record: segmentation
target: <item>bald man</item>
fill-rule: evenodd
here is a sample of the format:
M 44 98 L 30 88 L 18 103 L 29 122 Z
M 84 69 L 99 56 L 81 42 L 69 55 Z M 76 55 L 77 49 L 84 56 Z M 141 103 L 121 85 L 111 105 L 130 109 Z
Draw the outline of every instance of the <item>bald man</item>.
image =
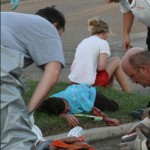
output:
M 122 65 L 121 63 L 123 71 L 125 72 L 127 76 L 129 76 L 132 82 L 134 83 L 138 83 L 144 86 L 144 87 L 149 86 L 150 86 L 150 52 L 145 50 L 145 49 L 137 47 L 133 47 L 135 48 L 132 48 L 128 51 L 126 53 L 122 59 Z
M 123 70 L 127 76 L 129 76 L 132 82 L 134 83 L 138 83 L 144 86 L 144 87 L 149 86 L 150 88 L 150 51 L 146 51 L 145 49 L 137 47 L 135 47 L 130 49 L 129 49 L 124 56 L 123 56 L 121 65 Z M 134 140 L 130 142 L 122 143 L 120 144 L 121 150 L 125 150 L 124 149 L 128 150 L 133 149 L 137 150 L 138 145 L 139 146 L 141 150 L 146 150 L 150 149 L 150 103 L 149 101 L 148 108 L 144 110 L 143 116 L 143 120 L 137 124 L 131 129 L 130 130 L 128 134 L 131 133 L 136 132 L 134 131 L 138 128 L 142 129 L 140 130 L 145 132 L 142 133 L 147 137 L 145 139 L 142 134 L 138 134 L 137 138 Z

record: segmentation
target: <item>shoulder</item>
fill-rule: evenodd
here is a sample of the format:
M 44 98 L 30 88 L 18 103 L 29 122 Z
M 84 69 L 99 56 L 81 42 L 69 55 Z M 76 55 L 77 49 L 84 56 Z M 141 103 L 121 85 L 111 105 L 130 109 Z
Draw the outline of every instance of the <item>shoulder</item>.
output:
M 88 38 L 87 37 L 88 41 L 92 42 L 93 45 L 95 43 L 96 45 L 96 43 L 100 45 L 103 44 L 108 45 L 108 42 L 105 40 L 98 37 L 94 35 L 92 36 Z
M 8 22 L 10 24 L 15 24 L 16 22 L 16 27 L 19 26 L 23 26 L 27 28 L 30 27 L 32 29 L 36 28 L 37 27 L 44 27 L 42 26 L 46 27 L 46 26 L 50 28 L 55 29 L 53 25 L 48 21 L 44 18 L 40 16 L 32 14 L 28 14 L 15 12 L 1 12 L 1 16 L 3 20 L 3 24 L 4 22 Z
M 101 38 L 97 39 L 99 40 L 99 43 L 100 47 L 103 46 L 109 47 L 109 45 L 108 41 L 107 41 L 103 39 L 99 39 Z

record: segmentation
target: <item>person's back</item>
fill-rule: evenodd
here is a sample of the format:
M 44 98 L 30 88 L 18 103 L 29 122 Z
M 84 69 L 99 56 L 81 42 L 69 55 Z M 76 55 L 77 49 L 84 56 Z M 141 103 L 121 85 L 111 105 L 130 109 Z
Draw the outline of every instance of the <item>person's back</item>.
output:
M 90 85 L 107 87 L 111 85 L 113 80 L 113 77 L 117 77 L 116 78 L 120 85 L 122 89 L 126 92 L 131 92 L 131 90 L 126 77 L 120 66 L 120 62 L 121 62 L 119 57 L 113 57 L 109 59 L 108 58 L 111 54 L 109 45 L 107 41 L 109 33 L 109 28 L 107 24 L 103 21 L 96 18 L 92 18 L 88 23 L 88 29 L 91 34 L 92 35 L 88 38 L 84 39 L 79 45 L 76 50 L 75 57 L 71 67 L 71 72 L 68 77 L 73 84 L 84 83 L 88 83 L 86 84 Z
M 103 47 L 108 46 L 109 48 L 108 42 L 104 40 L 97 37 L 98 36 L 93 35 L 83 40 L 77 47 L 75 55 L 75 58 L 71 67 L 71 72 L 68 77 L 70 80 L 79 83 L 86 83 L 90 85 L 93 85 L 95 81 L 97 67 L 99 62 L 99 53 L 105 53 L 106 48 Z M 106 52 L 110 54 L 110 51 Z M 108 47 L 107 49 L 109 49 Z
M 61 45 L 60 38 L 58 32 L 54 26 L 44 18 L 37 15 L 26 14 L 7 12 L 1 12 L 1 45 L 2 45 L 17 51 L 21 53 L 27 58 L 29 59 L 30 63 L 34 62 L 39 66 L 50 60 L 50 56 L 48 55 L 51 55 L 50 49 L 51 51 L 52 47 L 56 49 L 56 50 L 58 49 L 53 46 L 52 46 L 54 41 L 58 43 L 57 44 Z M 64 62 L 64 61 L 61 56 L 63 56 L 63 52 L 64 51 L 60 50 L 57 52 L 61 55 L 58 55 L 58 60 Z M 42 55 L 43 53 L 47 54 L 47 57 Z

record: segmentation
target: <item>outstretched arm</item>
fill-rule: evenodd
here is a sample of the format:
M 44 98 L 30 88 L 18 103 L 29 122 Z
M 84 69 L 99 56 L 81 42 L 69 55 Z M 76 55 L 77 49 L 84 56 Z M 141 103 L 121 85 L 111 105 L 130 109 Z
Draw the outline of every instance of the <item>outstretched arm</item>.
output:
M 30 113 L 39 107 L 40 105 L 48 95 L 49 93 L 52 89 L 56 83 L 59 77 L 61 70 L 61 64 L 57 62 L 51 62 L 49 63 L 44 66 L 44 72 L 43 76 L 38 85 L 28 105 L 28 109 L 29 113 Z
M 102 111 L 95 107 L 93 107 L 92 112 L 93 114 L 97 116 L 102 117 L 104 121 L 105 121 L 108 126 L 115 126 L 119 125 L 119 121 L 116 119 L 112 119 L 110 118 L 102 112 Z
M 63 118 L 68 122 L 69 126 L 74 127 L 79 125 L 79 121 L 78 120 L 74 115 L 70 114 L 66 114 L 62 113 L 63 114 L 58 115 Z

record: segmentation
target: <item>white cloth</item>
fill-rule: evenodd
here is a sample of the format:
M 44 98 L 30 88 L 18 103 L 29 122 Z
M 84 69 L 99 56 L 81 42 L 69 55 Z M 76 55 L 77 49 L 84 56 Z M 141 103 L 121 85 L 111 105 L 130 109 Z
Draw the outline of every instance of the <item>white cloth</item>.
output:
M 133 0 L 131 4 L 130 4 L 128 0 L 121 0 L 119 4 L 120 4 L 122 14 L 123 13 L 129 13 L 127 12 L 132 11 L 133 14 L 135 18 L 136 18 L 141 22 L 147 26 L 150 27 L 150 0 Z
M 84 132 L 82 127 L 78 126 L 76 127 L 75 127 L 69 131 L 68 135 L 66 136 L 69 137 L 73 137 L 71 136 L 79 137 L 83 135 L 83 131 Z
M 46 141 L 43 136 L 41 131 L 38 126 L 35 125 L 34 116 L 33 117 L 34 113 L 34 112 L 30 114 L 30 118 L 31 128 L 32 126 L 31 131 L 35 133 L 38 139 L 36 140 L 35 145 L 40 141 Z
M 68 77 L 70 80 L 70 81 L 78 83 L 86 83 L 89 85 L 93 85 L 95 82 L 97 68 L 99 60 L 99 54 L 102 53 L 106 53 L 108 57 L 109 55 L 110 57 L 110 48 L 108 42 L 105 40 L 101 39 L 97 36 L 94 35 L 90 37 L 83 40 L 77 47 L 74 60 L 71 67 L 71 72 Z

